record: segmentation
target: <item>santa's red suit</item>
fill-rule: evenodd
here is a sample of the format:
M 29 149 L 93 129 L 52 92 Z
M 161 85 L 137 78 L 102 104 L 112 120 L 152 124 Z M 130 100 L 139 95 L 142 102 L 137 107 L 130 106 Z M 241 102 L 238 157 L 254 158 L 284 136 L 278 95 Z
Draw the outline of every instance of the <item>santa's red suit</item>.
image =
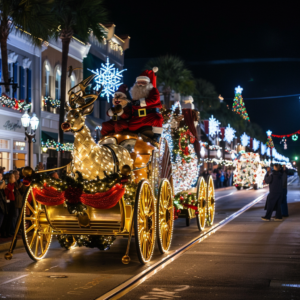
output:
M 114 113 L 112 108 L 107 111 L 107 115 L 112 119 L 109 121 L 103 122 L 101 132 L 102 136 L 104 136 L 108 134 L 113 132 L 115 133 L 119 133 L 123 131 L 124 130 L 128 129 L 128 121 L 130 118 L 132 114 L 131 107 L 127 107 L 128 101 L 129 101 L 127 96 L 128 88 L 125 84 L 122 84 L 119 88 L 115 93 L 113 101 L 113 106 L 121 105 L 123 110 L 118 113 Z
M 138 77 L 137 77 L 136 81 L 143 80 L 147 81 L 152 83 L 153 87 L 145 98 L 133 99 L 134 100 L 138 100 L 136 106 L 136 101 L 132 101 L 132 116 L 129 122 L 129 131 L 136 131 L 144 126 L 152 126 L 154 132 L 161 133 L 161 130 L 163 122 L 163 118 L 160 112 L 160 110 L 162 107 L 160 100 L 160 94 L 156 86 L 156 77 L 155 73 L 151 70 L 146 70 Z

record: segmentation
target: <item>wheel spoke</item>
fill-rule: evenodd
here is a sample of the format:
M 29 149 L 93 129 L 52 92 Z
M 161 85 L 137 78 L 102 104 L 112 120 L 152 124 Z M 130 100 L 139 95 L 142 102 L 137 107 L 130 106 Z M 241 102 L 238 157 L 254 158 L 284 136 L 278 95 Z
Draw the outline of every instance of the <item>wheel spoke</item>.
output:
M 26 233 L 27 233 L 33 229 L 35 228 L 35 224 L 31 225 L 26 231 Z
M 39 237 L 37 235 L 36 243 L 35 252 L 35 256 L 37 256 L 38 250 L 39 241 Z
M 31 241 L 29 247 L 32 248 L 33 244 L 37 234 L 37 230 L 35 230 Z
M 27 200 L 26 206 L 30 209 L 33 214 L 35 214 L 35 211 L 29 202 Z

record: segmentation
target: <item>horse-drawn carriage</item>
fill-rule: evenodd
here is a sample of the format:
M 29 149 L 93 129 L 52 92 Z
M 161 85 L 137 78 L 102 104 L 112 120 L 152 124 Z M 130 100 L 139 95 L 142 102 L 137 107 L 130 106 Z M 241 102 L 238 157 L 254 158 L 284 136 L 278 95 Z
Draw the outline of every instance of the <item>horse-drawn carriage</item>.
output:
M 199 160 L 193 151 L 193 147 L 189 144 L 189 163 L 174 154 L 172 136 L 177 127 L 173 125 L 174 111 L 170 112 L 168 120 L 164 125 L 163 133 L 159 143 L 142 134 L 127 132 L 120 134 L 113 133 L 104 137 L 96 144 L 85 124 L 85 117 L 92 109 L 97 96 L 85 94 L 85 88 L 91 80 L 89 78 L 81 83 L 81 91 L 77 93 L 69 93 L 69 110 L 66 120 L 62 125 L 62 129 L 74 131 L 75 138 L 72 164 L 67 169 L 67 174 L 58 179 L 54 179 L 45 175 L 48 171 L 35 173 L 29 168 L 25 168 L 24 183 L 28 182 L 28 191 L 24 199 L 23 218 L 19 220 L 23 227 L 23 239 L 26 251 L 33 260 L 43 259 L 49 249 L 53 235 L 57 235 L 60 244 L 68 249 L 77 246 L 97 247 L 102 250 L 108 249 L 116 237 L 128 237 L 128 242 L 126 252 L 122 259 L 123 264 L 130 263 L 129 250 L 131 238 L 135 238 L 137 254 L 141 263 L 148 263 L 153 255 L 156 240 L 161 253 L 167 252 L 171 245 L 175 218 L 182 217 L 187 219 L 187 226 L 190 219 L 196 218 L 199 230 L 203 230 L 206 224 L 211 225 L 214 219 L 214 187 L 212 177 L 204 178 L 199 176 L 200 167 Z M 5 255 L 7 259 L 12 259 L 11 251 Z

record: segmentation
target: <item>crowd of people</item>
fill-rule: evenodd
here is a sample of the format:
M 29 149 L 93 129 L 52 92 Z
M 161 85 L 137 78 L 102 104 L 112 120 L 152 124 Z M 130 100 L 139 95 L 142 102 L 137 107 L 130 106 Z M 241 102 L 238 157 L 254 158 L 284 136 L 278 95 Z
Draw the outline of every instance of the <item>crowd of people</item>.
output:
M 0 167 L 0 234 L 1 238 L 5 238 L 12 237 L 14 234 L 18 218 L 21 212 L 22 207 L 23 203 L 23 199 L 27 189 L 23 184 L 22 169 L 17 169 L 9 171 L 6 171 L 5 168 Z M 42 163 L 39 163 L 36 168 L 36 171 L 42 171 L 44 167 Z M 55 179 L 59 179 L 59 176 L 57 172 L 53 172 L 49 175 Z
M 209 169 L 204 171 L 202 175 L 204 176 L 211 175 L 213 179 L 215 189 L 219 188 L 228 187 L 233 185 L 233 171 L 229 168 L 219 168 L 217 169 Z

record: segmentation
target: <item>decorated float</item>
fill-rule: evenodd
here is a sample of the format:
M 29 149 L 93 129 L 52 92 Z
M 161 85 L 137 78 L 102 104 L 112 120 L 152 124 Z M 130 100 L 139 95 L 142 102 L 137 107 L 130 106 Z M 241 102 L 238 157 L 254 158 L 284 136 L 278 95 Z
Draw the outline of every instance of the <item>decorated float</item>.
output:
M 253 186 L 254 189 L 262 188 L 265 175 L 266 171 L 263 167 L 265 163 L 260 161 L 260 157 L 258 153 L 247 152 L 240 154 L 240 157 L 235 159 L 234 162 L 235 170 L 233 176 L 233 185 L 239 190 L 242 188 L 247 189 Z
M 171 245 L 174 223 L 177 218 L 185 218 L 188 226 L 191 219 L 196 218 L 199 230 L 203 230 L 205 226 L 213 224 L 215 209 L 215 197 L 212 177 L 199 177 L 200 166 L 199 161 L 199 142 L 196 138 L 194 122 L 197 122 L 197 112 L 191 109 L 181 109 L 178 102 L 171 110 L 162 110 L 163 124 L 160 140 L 156 140 L 144 133 L 128 131 L 108 133 L 96 144 L 85 122 L 85 116 L 93 111 L 93 104 L 97 99 L 99 94 L 86 94 L 85 90 L 93 79 L 94 74 L 69 91 L 68 113 L 62 126 L 63 130 L 74 132 L 73 162 L 64 169 L 65 173 L 58 178 L 51 177 L 48 172 L 56 169 L 35 172 L 29 167 L 24 168 L 24 182 L 28 187 L 22 212 L 23 218 L 18 220 L 17 232 L 21 223 L 25 248 L 29 256 L 36 261 L 43 259 L 48 252 L 53 236 L 56 235 L 61 245 L 68 249 L 77 246 L 96 247 L 102 250 L 108 250 L 117 237 L 124 237 L 128 239 L 127 249 L 122 259 L 123 264 L 130 263 L 129 252 L 131 237 L 135 239 L 136 249 L 140 262 L 144 264 L 150 261 L 153 254 L 156 242 L 161 253 L 167 252 Z M 6 255 L 6 259 L 12 259 L 12 247 Z M 117 117 L 119 112 L 115 109 L 112 114 Z

